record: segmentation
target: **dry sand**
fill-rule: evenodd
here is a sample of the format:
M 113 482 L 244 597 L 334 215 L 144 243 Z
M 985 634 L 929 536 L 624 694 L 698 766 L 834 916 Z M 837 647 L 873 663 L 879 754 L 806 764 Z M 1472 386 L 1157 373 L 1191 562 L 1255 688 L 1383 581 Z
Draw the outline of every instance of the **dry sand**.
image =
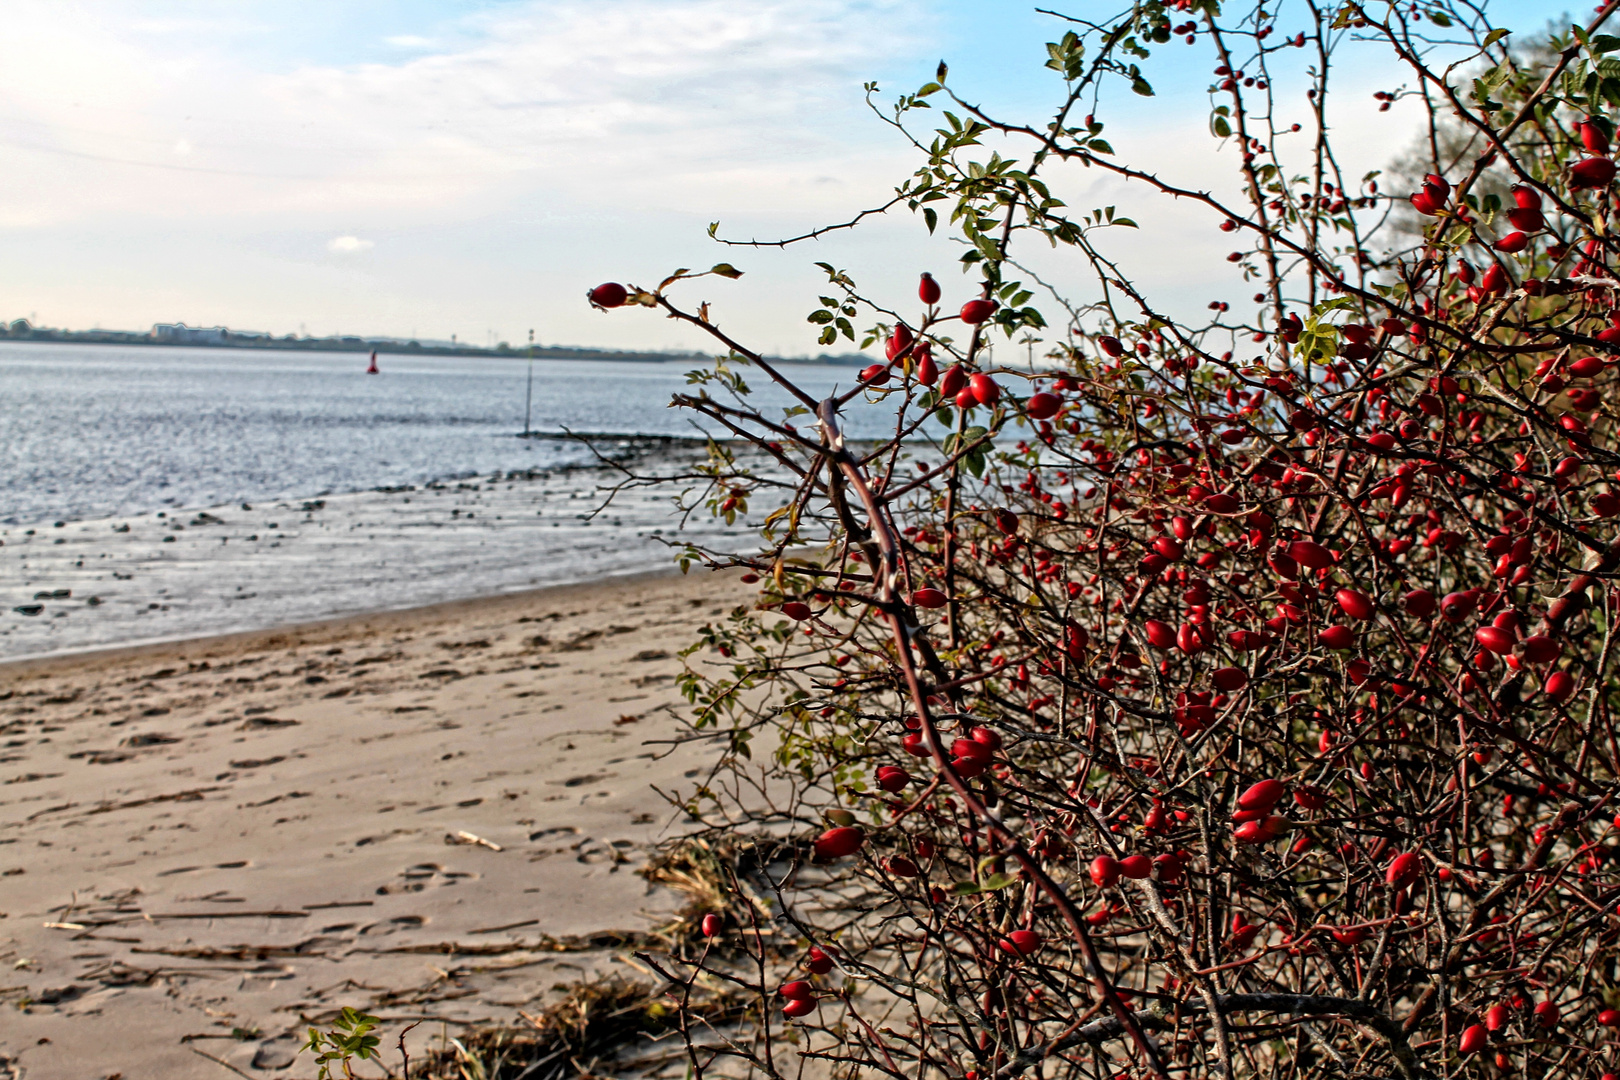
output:
M 41 1080 L 226 1078 L 232 1073 L 199 1049 L 252 1076 L 314 1076 L 309 1056 L 293 1061 L 302 1030 L 347 1005 L 370 1009 L 389 1021 L 386 1042 L 409 1019 L 426 1018 L 413 1043 L 476 1024 L 510 1024 L 559 984 L 623 963 L 613 949 L 555 952 L 555 940 L 607 931 L 644 930 L 675 909 L 679 897 L 649 887 L 634 869 L 675 818 L 652 787 L 688 787 L 707 752 L 648 744 L 674 734 L 676 651 L 693 640 L 696 625 L 749 597 L 735 579 L 699 572 L 689 577 L 644 577 L 178 644 L 0 665 L 0 1073 Z M 463 833 L 497 845 L 447 842 Z

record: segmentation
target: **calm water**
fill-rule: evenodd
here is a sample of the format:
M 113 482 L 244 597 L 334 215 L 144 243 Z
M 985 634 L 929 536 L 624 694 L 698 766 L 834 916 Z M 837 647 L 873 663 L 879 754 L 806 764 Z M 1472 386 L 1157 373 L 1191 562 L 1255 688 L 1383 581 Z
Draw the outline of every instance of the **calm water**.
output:
M 0 342 L 0 523 L 17 524 L 106 517 L 173 507 L 198 507 L 345 492 L 584 462 L 589 454 L 575 443 L 514 438 L 522 430 L 527 364 L 518 360 L 383 355 L 380 376 L 366 376 L 364 354 L 52 345 Z M 692 414 L 666 407 L 693 364 L 545 361 L 536 363 L 531 425 L 536 431 L 696 435 Z M 818 395 L 855 377 L 852 369 L 790 364 L 793 376 Z M 779 407 L 787 400 L 760 371 L 743 369 L 759 400 Z M 861 412 L 851 415 L 852 430 L 860 434 Z
M 521 439 L 526 362 L 516 360 L 383 356 L 381 376 L 366 376 L 364 355 L 0 344 L 0 659 L 277 626 L 350 613 L 400 608 L 667 567 L 684 541 L 747 549 L 756 539 L 697 514 L 681 523 L 667 488 L 626 491 L 601 514 L 604 487 L 619 476 L 596 466 L 586 448 L 567 440 Z M 691 415 L 666 407 L 671 394 L 685 387 L 688 364 L 537 362 L 532 427 L 551 432 L 694 435 Z M 641 474 L 681 472 L 702 447 L 679 443 L 641 452 L 633 461 Z M 817 396 L 854 378 L 854 369 L 796 365 L 792 373 Z M 881 409 L 848 417 L 854 435 L 881 434 Z M 744 369 L 760 400 L 780 409 L 786 394 L 766 391 L 763 374 Z M 604 448 L 631 452 L 624 440 L 603 440 Z

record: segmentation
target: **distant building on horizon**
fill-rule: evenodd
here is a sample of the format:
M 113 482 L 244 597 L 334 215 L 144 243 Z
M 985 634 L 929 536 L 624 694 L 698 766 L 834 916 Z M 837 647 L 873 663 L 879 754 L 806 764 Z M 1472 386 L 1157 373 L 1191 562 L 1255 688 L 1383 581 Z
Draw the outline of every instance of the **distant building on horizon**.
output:
M 179 344 L 223 344 L 232 339 L 244 340 L 265 339 L 269 337 L 268 333 L 247 331 L 232 331 L 223 326 L 210 327 L 189 327 L 181 321 L 173 324 L 154 324 L 150 334 L 154 340 Z

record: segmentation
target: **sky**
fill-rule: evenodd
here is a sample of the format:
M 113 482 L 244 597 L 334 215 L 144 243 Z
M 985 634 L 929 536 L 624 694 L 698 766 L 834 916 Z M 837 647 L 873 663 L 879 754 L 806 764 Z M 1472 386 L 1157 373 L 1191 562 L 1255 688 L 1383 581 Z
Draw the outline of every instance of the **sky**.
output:
M 927 82 L 943 58 L 961 95 L 1010 118 L 1037 122 L 1062 83 L 1041 67 L 1060 22 L 1010 0 L 80 0 L 7 0 L 0 100 L 0 318 L 29 317 L 40 325 L 139 329 L 168 320 L 287 334 L 388 334 L 489 344 L 499 340 L 623 348 L 702 348 L 693 332 L 647 311 L 592 312 L 582 297 L 599 280 L 652 285 L 673 269 L 730 261 L 745 273 L 738 282 L 709 279 L 682 288 L 687 302 L 710 301 L 721 324 L 757 349 L 789 356 L 821 351 L 805 315 L 817 306 L 821 259 L 847 269 L 878 294 L 902 303 L 924 268 L 942 277 L 949 301 L 971 289 L 953 267 L 960 250 L 902 210 L 857 231 L 786 249 L 722 249 L 706 233 L 717 219 L 725 236 L 775 238 L 839 219 L 882 201 L 917 164 L 916 152 L 865 107 L 862 84 L 877 81 L 884 101 Z M 1157 97 L 1113 93 L 1098 109 L 1119 155 L 1194 186 L 1223 184 L 1235 157 L 1207 134 L 1209 75 L 1201 49 L 1170 47 L 1147 64 Z M 1116 246 L 1131 267 L 1186 306 L 1250 291 L 1224 267 L 1225 240 L 1206 211 L 1163 203 L 1095 172 L 1059 178 L 1060 191 L 1076 207 L 1116 205 L 1144 226 Z M 1346 59 L 1345 107 L 1334 118 L 1352 164 L 1376 169 L 1410 140 L 1418 115 L 1405 107 L 1380 115 L 1370 94 L 1400 81 L 1387 67 Z M 1550 15 L 1545 3 L 1516 0 L 1490 7 L 1497 24 L 1533 31 Z M 1067 10 L 1100 19 L 1115 7 L 1082 0 Z M 1061 277 L 1076 269 L 1046 255 L 1040 272 Z

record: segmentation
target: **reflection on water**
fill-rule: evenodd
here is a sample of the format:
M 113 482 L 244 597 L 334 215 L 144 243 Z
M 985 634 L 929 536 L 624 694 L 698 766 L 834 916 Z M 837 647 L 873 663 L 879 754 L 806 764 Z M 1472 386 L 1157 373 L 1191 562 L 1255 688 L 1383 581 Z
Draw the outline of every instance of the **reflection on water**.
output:
M 523 426 L 527 364 L 519 359 L 381 356 L 381 375 L 365 375 L 365 354 L 54 345 L 5 342 L 0 354 L 0 524 L 34 523 L 355 491 L 516 470 L 544 469 L 589 460 L 586 450 L 567 441 L 516 439 Z M 537 361 L 531 421 L 535 431 L 696 435 L 691 414 L 667 407 L 672 394 L 686 388 L 687 363 Z M 855 378 L 850 368 L 790 364 L 792 375 L 818 396 Z M 743 370 L 758 399 L 776 409 L 788 401 L 760 372 Z M 853 434 L 879 433 L 878 411 L 854 408 L 850 417 Z
M 619 478 L 576 441 L 520 438 L 527 364 L 520 360 L 383 356 L 381 375 L 364 375 L 365 355 L 3 344 L 0 354 L 0 658 L 268 627 L 350 613 L 405 607 L 671 566 L 671 542 L 688 537 L 719 542 L 720 526 L 696 514 L 682 533 L 665 488 L 627 491 L 607 513 L 589 519 L 603 486 Z M 691 415 L 667 407 L 670 394 L 687 387 L 684 364 L 553 362 L 536 362 L 532 426 L 537 430 L 696 436 Z M 666 474 L 702 450 L 691 443 L 598 439 L 605 454 L 635 454 L 641 468 Z M 796 365 L 793 373 L 818 397 L 853 378 L 852 369 Z M 848 420 L 851 434 L 881 434 L 881 410 L 854 407 Z M 744 371 L 760 400 L 779 410 L 788 400 L 757 372 Z

